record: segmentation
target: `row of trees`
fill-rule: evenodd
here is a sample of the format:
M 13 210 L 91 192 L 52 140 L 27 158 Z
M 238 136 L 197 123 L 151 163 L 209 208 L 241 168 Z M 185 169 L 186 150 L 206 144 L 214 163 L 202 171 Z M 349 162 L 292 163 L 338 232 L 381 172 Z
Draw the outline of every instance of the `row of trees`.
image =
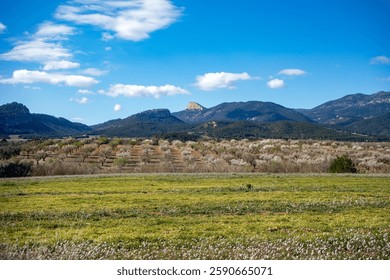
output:
M 71 138 L 63 139 L 35 140 L 22 143 L 9 143 L 5 141 L 0 143 L 0 164 L 3 176 L 10 176 L 13 172 L 15 176 L 34 175 L 54 175 L 129 172 L 344 172 L 385 173 L 390 172 L 390 143 L 363 143 L 297 140 L 272 140 L 268 139 L 252 141 L 246 140 L 227 140 L 217 141 L 213 140 L 187 141 L 156 139 L 126 139 L 101 137 L 96 139 L 77 139 Z

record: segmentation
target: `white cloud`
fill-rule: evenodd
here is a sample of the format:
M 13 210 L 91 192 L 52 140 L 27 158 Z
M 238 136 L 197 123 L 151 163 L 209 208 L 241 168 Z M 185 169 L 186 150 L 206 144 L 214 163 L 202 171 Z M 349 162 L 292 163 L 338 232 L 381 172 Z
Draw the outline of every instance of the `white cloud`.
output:
M 24 84 L 41 83 L 45 83 L 55 85 L 62 85 L 80 87 L 88 87 L 98 83 L 98 81 L 93 78 L 84 76 L 76 75 L 69 75 L 54 73 L 49 73 L 41 71 L 31 71 L 22 69 L 24 70 L 17 70 L 13 72 L 12 78 L 6 79 L 1 79 L 0 83 L 5 84 L 17 84 L 21 83 Z
M 203 75 L 196 78 L 197 82 L 195 85 L 196 86 L 202 90 L 206 90 L 206 91 L 218 89 L 222 88 L 226 88 L 233 89 L 234 87 L 234 82 L 241 80 L 246 80 L 255 79 L 252 77 L 247 73 L 246 72 L 242 73 L 234 73 L 218 72 L 216 73 L 207 73 Z
M 87 104 L 89 101 L 89 99 L 85 97 L 83 97 L 79 99 L 77 98 L 71 98 L 70 100 L 71 102 L 75 102 L 81 104 Z
M 158 98 L 163 95 L 167 96 L 171 96 L 181 94 L 191 94 L 186 90 L 172 85 L 156 86 L 129 85 L 120 84 L 116 84 L 111 86 L 108 92 L 100 90 L 99 93 L 114 97 L 120 96 L 120 95 L 128 97 L 149 97 L 149 96 L 153 97 Z
M 114 111 L 116 112 L 121 111 L 122 107 L 120 104 L 116 104 L 114 107 Z
M 67 36 L 74 34 L 74 28 L 63 24 L 57 24 L 50 22 L 46 22 L 40 25 L 38 30 L 34 35 L 35 39 L 36 38 L 47 40 L 67 40 Z
M 28 89 L 37 90 L 41 90 L 41 88 L 39 87 L 28 86 L 24 86 L 23 88 Z
M 33 40 L 31 41 L 19 42 L 12 50 L 6 53 L 0 55 L 0 59 L 10 61 L 33 62 L 37 62 L 46 63 L 52 61 L 56 61 L 60 60 L 64 58 L 71 58 L 72 56 L 68 50 L 64 48 L 59 44 L 55 43 L 51 43 L 40 40 Z
M 93 91 L 84 89 L 80 89 L 79 88 L 78 93 L 83 94 L 93 94 Z
M 271 80 L 267 83 L 267 84 L 269 88 L 274 89 L 283 88 L 285 85 L 284 81 L 280 79 L 273 79 Z
M 74 34 L 74 28 L 60 24 L 56 24 L 49 22 L 47 22 L 40 25 L 37 32 L 24 40 L 17 42 L 13 49 L 6 53 L 0 54 L 0 59 L 9 61 L 32 62 L 38 62 L 44 64 L 60 61 L 64 59 L 68 59 L 73 56 L 69 50 L 63 47 L 60 41 L 66 40 L 68 36 Z
M 371 58 L 371 64 L 390 64 L 390 58 L 386 56 L 382 55 L 384 56 L 379 56 Z
M 115 38 L 114 36 L 107 32 L 103 32 L 102 35 L 102 39 L 103 41 L 107 41 L 111 40 Z
M 4 32 L 7 28 L 4 24 L 0 22 L 0 34 Z
M 105 51 L 111 51 L 112 49 L 112 47 L 107 47 L 106 46 Z
M 83 71 L 83 74 L 99 77 L 99 76 L 103 76 L 107 74 L 108 72 L 109 71 L 100 70 L 96 68 L 88 68 Z
M 280 75 L 297 76 L 301 75 L 305 75 L 306 73 L 306 72 L 300 69 L 286 69 L 282 70 L 277 74 Z
M 151 32 L 165 28 L 177 20 L 181 15 L 181 10 L 172 4 L 171 0 L 134 0 L 122 1 L 100 0 L 75 0 L 69 2 L 69 4 L 59 6 L 55 15 L 57 19 L 65 20 L 79 24 L 84 24 L 96 26 L 106 31 L 113 32 L 116 37 L 127 40 L 138 41 L 148 38 Z M 109 40 L 113 36 L 109 33 L 105 32 L 102 36 L 102 40 Z
M 62 69 L 69 69 L 81 67 L 79 63 L 77 63 L 64 60 L 59 60 L 61 61 L 51 61 L 46 63 L 43 68 L 46 71 Z

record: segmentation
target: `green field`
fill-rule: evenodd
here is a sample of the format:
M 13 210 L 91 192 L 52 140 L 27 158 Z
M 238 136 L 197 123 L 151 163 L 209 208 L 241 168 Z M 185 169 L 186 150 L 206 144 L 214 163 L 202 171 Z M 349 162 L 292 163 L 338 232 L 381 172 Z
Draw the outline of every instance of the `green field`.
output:
M 390 259 L 390 176 L 282 175 L 221 174 L 217 175 L 171 175 L 138 175 L 95 177 L 75 177 L 8 179 L 0 180 L 0 259 L 6 259 Z

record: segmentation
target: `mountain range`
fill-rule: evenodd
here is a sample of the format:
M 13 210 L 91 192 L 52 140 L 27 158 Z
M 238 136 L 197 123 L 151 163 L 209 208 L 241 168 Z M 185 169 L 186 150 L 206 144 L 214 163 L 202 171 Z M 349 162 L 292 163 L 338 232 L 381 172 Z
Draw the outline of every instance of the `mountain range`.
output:
M 155 109 L 139 113 L 128 117 L 124 119 L 119 119 L 110 121 L 97 125 L 91 127 L 95 133 L 105 135 L 113 135 L 121 137 L 147 137 L 155 135 L 159 135 L 175 131 L 179 131 L 187 129 L 188 127 L 186 123 L 172 115 L 170 111 L 166 109 Z
M 190 102 L 185 110 L 172 113 L 166 109 L 158 109 L 145 111 L 122 119 L 111 120 L 101 124 L 90 126 L 72 122 L 65 119 L 42 114 L 32 114 L 26 106 L 15 102 L 0 106 L 0 135 L 6 136 L 14 134 L 33 137 L 75 136 L 85 134 L 94 134 L 123 137 L 144 137 L 159 136 L 168 138 L 189 139 L 198 139 L 202 137 L 223 138 L 296 138 L 330 139 L 343 140 L 390 140 L 390 93 L 382 91 L 371 95 L 359 94 L 348 95 L 339 99 L 327 102 L 312 109 L 290 109 L 274 103 L 257 101 L 223 103 L 211 108 L 206 108 L 196 102 Z
M 208 109 L 196 103 L 199 106 L 194 106 L 193 102 L 190 103 L 186 110 L 174 113 L 172 114 L 176 117 L 187 123 L 201 123 L 213 121 L 233 122 L 240 121 L 250 121 L 266 123 L 280 121 L 312 122 L 312 120 L 301 113 L 291 109 L 289 109 L 277 104 L 269 102 L 251 101 L 247 102 L 240 102 L 224 103 Z
M 32 114 L 27 107 L 19 103 L 14 102 L 0 106 L 0 135 L 10 135 L 14 134 L 26 136 L 37 137 L 44 136 L 48 137 L 55 136 L 64 136 L 82 134 L 92 130 L 89 126 L 79 123 L 72 122 L 64 118 L 58 118 L 53 116 L 42 114 Z
M 368 119 L 390 112 L 390 92 L 378 92 L 378 93 L 370 95 L 361 94 L 361 93 L 349 95 L 336 100 L 327 102 L 312 109 L 306 110 L 297 110 L 299 111 L 313 120 L 322 124 L 331 124 L 343 126 L 347 126 L 359 121 Z

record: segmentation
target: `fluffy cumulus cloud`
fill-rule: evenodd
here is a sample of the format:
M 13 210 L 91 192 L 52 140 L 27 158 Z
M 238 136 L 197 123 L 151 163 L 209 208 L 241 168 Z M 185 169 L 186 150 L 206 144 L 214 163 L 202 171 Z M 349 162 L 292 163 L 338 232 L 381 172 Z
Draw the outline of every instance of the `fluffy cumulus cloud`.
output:
M 102 37 L 103 40 L 109 40 L 115 37 L 127 40 L 138 41 L 148 38 L 150 33 L 167 27 L 174 22 L 181 16 L 182 10 L 172 4 L 171 0 L 133 0 L 123 1 L 101 0 L 73 0 L 64 5 L 59 6 L 55 15 L 57 19 L 63 20 L 79 24 L 96 26 L 104 31 Z
M 5 79 L 1 79 L 0 83 L 5 84 L 23 84 L 44 83 L 54 85 L 62 85 L 78 87 L 88 87 L 98 83 L 98 81 L 93 78 L 79 75 L 70 75 L 55 73 L 49 73 L 41 71 L 31 71 L 22 69 L 24 70 L 17 70 L 13 72 L 12 78 Z
M 4 24 L 0 22 L 0 34 L 4 32 L 7 28 L 5 24 L 4 26 Z
M 268 82 L 267 84 L 269 88 L 274 89 L 282 88 L 286 85 L 285 84 L 284 80 L 278 79 L 273 79 L 269 81 Z
M 52 61 L 48 62 L 44 65 L 43 70 L 48 71 L 52 70 L 67 69 L 77 68 L 81 66 L 79 65 L 81 64 L 73 62 L 64 60 L 59 60 L 61 61 Z
M 382 55 L 384 56 L 379 56 L 371 58 L 371 64 L 389 64 L 390 66 L 390 58 L 386 56 Z
M 120 104 L 115 104 L 114 109 L 115 112 L 117 112 L 121 111 L 122 107 Z
M 203 75 L 196 78 L 197 82 L 196 82 L 195 86 L 202 90 L 206 90 L 206 91 L 224 88 L 233 89 L 234 87 L 234 82 L 242 80 L 250 80 L 255 78 L 251 77 L 247 72 L 241 73 L 234 73 L 218 72 L 216 73 L 207 73 Z
M 16 42 L 15 46 L 9 51 L 0 55 L 0 60 L 26 62 L 36 62 L 44 64 L 44 70 L 69 69 L 79 67 L 79 64 L 68 60 L 74 57 L 70 50 L 62 46 L 62 41 L 67 40 L 70 35 L 74 34 L 74 28 L 61 24 L 57 24 L 50 22 L 45 22 L 39 26 L 37 32 L 29 36 L 24 40 Z
M 116 84 L 111 86 L 109 90 L 107 91 L 100 90 L 99 93 L 114 97 L 122 96 L 131 97 L 153 97 L 158 98 L 161 96 L 170 96 L 182 94 L 190 94 L 187 90 L 172 85 L 156 86 L 131 85 L 120 84 Z
M 306 73 L 306 72 L 300 69 L 284 69 L 282 70 L 277 74 L 281 75 L 296 76 L 305 75 Z
M 9 61 L 32 62 L 37 62 L 46 63 L 52 61 L 57 61 L 65 58 L 71 58 L 72 54 L 67 49 L 63 48 L 60 44 L 52 42 L 47 42 L 40 40 L 32 40 L 30 41 L 20 42 L 10 51 L 6 53 L 0 55 L 0 59 Z

